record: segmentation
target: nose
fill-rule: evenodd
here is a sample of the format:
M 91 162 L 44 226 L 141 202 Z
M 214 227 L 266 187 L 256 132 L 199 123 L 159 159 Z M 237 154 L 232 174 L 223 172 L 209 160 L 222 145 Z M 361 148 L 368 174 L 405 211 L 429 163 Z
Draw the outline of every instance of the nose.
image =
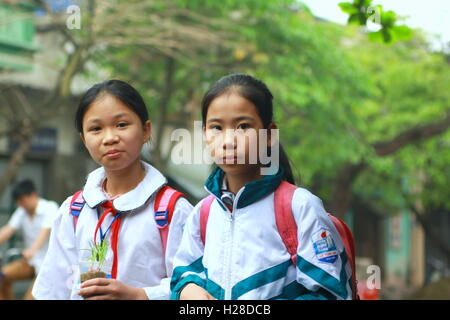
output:
M 236 149 L 236 145 L 237 139 L 235 132 L 235 130 L 231 129 L 230 129 L 225 130 L 225 131 L 222 143 L 222 146 L 226 154 L 226 150 L 232 150 Z
M 105 129 L 103 139 L 103 144 L 108 145 L 112 144 L 117 143 L 119 139 L 117 133 L 112 129 Z

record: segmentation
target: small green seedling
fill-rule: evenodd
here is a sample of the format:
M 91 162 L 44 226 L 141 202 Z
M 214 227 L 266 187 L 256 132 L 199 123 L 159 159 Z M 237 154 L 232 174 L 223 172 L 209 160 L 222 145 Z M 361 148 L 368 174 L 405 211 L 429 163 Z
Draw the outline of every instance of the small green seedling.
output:
M 107 253 L 108 252 L 109 244 L 107 240 L 103 240 L 99 245 L 92 241 L 90 244 L 91 248 L 89 249 L 81 249 L 84 250 L 92 252 L 91 253 L 90 257 L 86 260 L 92 263 L 93 266 L 96 262 L 100 270 L 105 262 Z
M 90 256 L 83 262 L 81 262 L 81 266 L 80 282 L 82 283 L 88 280 L 96 278 L 107 278 L 107 272 L 105 272 L 104 267 L 109 246 L 109 243 L 105 240 L 100 243 L 99 245 L 94 242 L 90 242 L 90 249 L 81 249 L 90 252 Z M 86 271 L 83 266 L 88 267 Z

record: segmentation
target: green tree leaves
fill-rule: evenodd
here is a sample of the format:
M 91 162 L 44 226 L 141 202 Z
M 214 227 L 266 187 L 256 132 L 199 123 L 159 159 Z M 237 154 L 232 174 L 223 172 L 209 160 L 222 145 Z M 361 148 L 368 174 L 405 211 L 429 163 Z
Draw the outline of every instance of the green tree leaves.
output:
M 348 22 L 350 24 L 355 24 L 363 26 L 367 25 L 369 21 L 379 26 L 381 28 L 377 31 L 372 31 L 368 33 L 369 40 L 387 43 L 393 43 L 397 41 L 403 41 L 407 40 L 411 37 L 412 33 L 411 29 L 405 25 L 398 25 L 398 18 L 395 12 L 391 11 L 385 11 L 381 5 L 372 5 L 372 0 L 355 0 L 352 2 L 343 2 L 338 4 L 341 10 L 349 15 Z

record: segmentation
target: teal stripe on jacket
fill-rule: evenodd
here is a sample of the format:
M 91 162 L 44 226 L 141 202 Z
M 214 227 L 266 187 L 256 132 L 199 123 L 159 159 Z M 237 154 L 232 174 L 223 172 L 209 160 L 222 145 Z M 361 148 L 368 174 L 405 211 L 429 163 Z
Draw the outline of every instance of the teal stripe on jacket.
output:
M 317 291 L 313 292 L 309 290 L 304 286 L 296 281 L 294 281 L 289 284 L 283 288 L 282 294 L 270 299 L 277 300 L 336 300 L 336 296 L 326 290 L 320 287 Z
M 215 298 L 219 300 L 223 300 L 225 297 L 225 290 L 215 282 L 211 280 L 208 276 L 208 271 L 205 267 L 206 281 L 206 285 L 205 289 Z
M 288 268 L 291 264 L 291 260 L 287 260 L 287 261 L 257 273 L 237 283 L 232 289 L 231 299 L 233 300 L 237 299 L 241 296 L 253 290 L 278 280 L 286 276 Z
M 204 272 L 204 267 L 202 262 L 203 256 L 202 256 L 187 266 L 179 266 L 174 269 L 171 280 L 170 286 L 172 293 L 177 293 L 183 286 L 187 284 L 186 278 L 191 279 L 191 282 L 195 282 L 197 284 L 202 281 L 199 280 L 205 281 L 197 275 L 197 278 L 193 277 L 189 277 L 190 275 L 182 279 L 183 274 L 187 272 L 191 272 L 195 274 L 199 274 Z M 201 286 L 204 287 L 204 284 Z
M 170 299 L 173 300 L 179 300 L 180 298 L 180 294 L 182 290 L 187 284 L 192 283 L 193 283 L 203 288 L 205 288 L 205 280 L 203 279 L 199 276 L 195 274 L 189 274 L 189 275 L 185 277 L 180 281 L 176 283 L 172 290 L 172 291 Z
M 347 261 L 347 257 L 344 251 L 340 256 L 342 264 L 340 275 L 340 280 L 338 280 L 325 271 L 297 255 L 297 266 L 299 270 L 314 280 L 320 285 L 325 288 L 329 291 L 340 296 L 341 298 L 346 299 L 348 298 L 347 285 L 347 274 L 345 268 Z

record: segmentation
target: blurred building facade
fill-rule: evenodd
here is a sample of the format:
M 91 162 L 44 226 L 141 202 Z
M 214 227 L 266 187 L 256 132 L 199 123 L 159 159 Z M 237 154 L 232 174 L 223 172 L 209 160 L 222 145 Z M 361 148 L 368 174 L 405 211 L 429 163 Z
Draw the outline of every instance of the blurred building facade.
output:
M 358 281 L 366 285 L 366 281 L 374 279 L 373 270 L 369 266 L 379 266 L 381 282 L 378 294 L 383 299 L 400 299 L 406 297 L 416 290 L 429 282 L 426 278 L 431 271 L 427 266 L 427 244 L 423 228 L 416 220 L 413 214 L 406 210 L 393 215 L 376 213 L 361 205 L 356 205 L 346 217 L 354 233 L 357 253 L 358 275 Z
M 30 102 L 39 101 L 44 101 L 50 90 L 56 86 L 58 72 L 55 66 L 58 60 L 63 54 L 61 50 L 61 41 L 55 34 L 49 33 L 44 35 L 35 33 L 36 23 L 35 8 L 24 1 L 10 1 L 0 3 L 0 84 L 7 86 L 16 86 L 22 91 Z M 26 177 L 34 179 L 39 191 L 43 196 L 61 203 L 69 193 L 79 186 L 79 179 L 85 175 L 86 171 L 84 163 L 87 159 L 77 133 L 74 129 L 73 118 L 74 111 L 49 119 L 43 119 L 33 137 L 30 150 L 23 165 L 13 183 Z M 5 170 L 8 161 L 18 146 L 13 137 L 9 135 L 0 136 L 0 171 Z M 9 212 L 13 206 L 10 197 L 11 185 L 0 198 L 0 212 Z M 0 119 L 0 128 L 4 129 L 7 125 L 4 119 Z M 76 99 L 73 99 L 72 105 L 76 106 Z
M 24 178 L 32 178 L 36 183 L 39 192 L 45 197 L 61 203 L 66 197 L 82 187 L 88 173 L 98 166 L 90 157 L 84 147 L 74 126 L 74 116 L 81 94 L 93 83 L 105 80 L 107 76 L 100 71 L 97 79 L 86 80 L 79 76 L 74 79 L 71 90 L 73 97 L 65 113 L 50 119 L 44 119 L 33 136 L 31 147 L 24 163 L 13 182 L 0 197 L 0 214 L 9 214 L 14 206 L 10 197 L 12 184 Z M 47 17 L 26 1 L 11 0 L 0 4 L 0 84 L 20 87 L 30 101 L 42 101 L 57 84 L 60 64 L 70 48 L 64 47 L 64 39 L 56 32 L 35 32 L 39 26 L 47 22 Z M 174 165 L 170 160 L 167 166 L 170 173 L 168 177 L 170 184 L 184 192 L 193 203 L 205 195 L 203 184 L 211 168 L 204 165 Z M 0 173 L 5 169 L 9 159 L 18 146 L 12 136 L 0 136 Z M 176 128 L 166 125 L 163 135 L 162 149 L 169 150 L 171 143 L 171 133 Z M 146 145 L 142 153 L 145 160 L 151 163 L 151 146 Z M 4 119 L 0 119 L 0 131 L 7 126 Z M 191 145 L 195 148 L 193 153 L 202 152 L 201 146 Z M 54 10 L 63 10 L 57 6 L 59 1 L 55 1 Z M 155 123 L 152 127 L 155 133 L 159 124 Z

